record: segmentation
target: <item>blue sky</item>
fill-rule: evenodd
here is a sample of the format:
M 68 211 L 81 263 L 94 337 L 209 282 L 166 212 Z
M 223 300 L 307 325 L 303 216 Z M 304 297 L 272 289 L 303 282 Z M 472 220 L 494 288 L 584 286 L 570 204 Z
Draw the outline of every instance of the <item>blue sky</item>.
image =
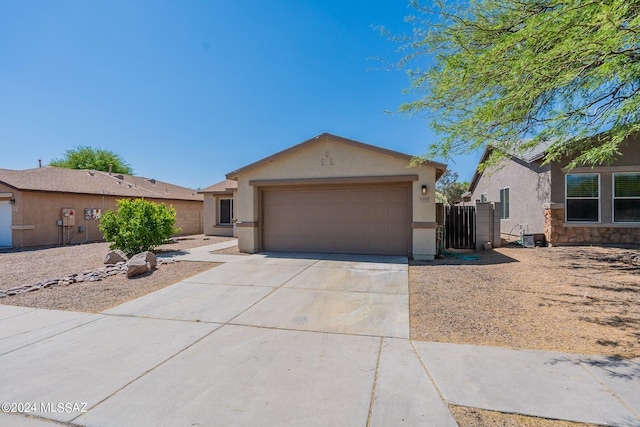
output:
M 412 98 L 402 92 L 410 84 L 404 71 L 389 71 L 374 57 L 381 57 L 391 62 L 398 60 L 397 46 L 371 28 L 380 24 L 398 33 L 411 31 L 403 18 L 413 12 L 404 0 L 351 1 L 347 0 L 165 1 L 1 0 L 0 11 L 0 168 L 28 169 L 62 156 L 65 150 L 80 145 L 109 149 L 121 155 L 134 169 L 135 174 L 194 188 L 205 187 L 223 179 L 226 173 L 312 137 L 327 132 L 406 153 L 420 155 L 436 137 L 423 118 L 384 114 Z M 447 164 L 465 180 L 470 180 L 480 154 L 456 158 Z

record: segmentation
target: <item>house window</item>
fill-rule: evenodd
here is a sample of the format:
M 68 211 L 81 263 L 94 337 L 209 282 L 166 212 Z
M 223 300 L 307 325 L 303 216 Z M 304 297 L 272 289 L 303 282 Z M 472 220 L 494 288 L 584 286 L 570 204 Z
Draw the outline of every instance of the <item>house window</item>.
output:
M 566 221 L 571 222 L 599 222 L 600 218 L 600 206 L 599 194 L 600 178 L 599 174 L 566 174 L 566 201 L 565 205 L 566 211 Z
M 487 201 L 487 193 L 482 193 L 480 196 L 480 202 L 482 203 L 486 203 Z
M 220 199 L 219 204 L 219 213 L 220 211 L 219 220 L 219 224 L 224 225 L 231 225 L 233 216 L 233 199 Z
M 613 175 L 613 216 L 614 222 L 640 222 L 640 173 L 622 173 Z
M 501 213 L 501 219 L 509 219 L 509 188 L 502 188 L 504 189 L 500 189 L 500 193 Z

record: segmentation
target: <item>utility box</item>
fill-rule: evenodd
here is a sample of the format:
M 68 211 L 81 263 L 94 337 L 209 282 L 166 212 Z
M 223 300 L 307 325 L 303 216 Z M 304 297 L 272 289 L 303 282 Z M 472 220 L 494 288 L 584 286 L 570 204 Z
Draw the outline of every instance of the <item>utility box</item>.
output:
M 545 235 L 542 233 L 537 233 L 533 234 L 523 234 L 523 246 L 526 248 L 541 247 L 545 246 Z
M 75 209 L 71 208 L 63 208 L 62 210 L 62 214 L 63 226 L 75 226 Z

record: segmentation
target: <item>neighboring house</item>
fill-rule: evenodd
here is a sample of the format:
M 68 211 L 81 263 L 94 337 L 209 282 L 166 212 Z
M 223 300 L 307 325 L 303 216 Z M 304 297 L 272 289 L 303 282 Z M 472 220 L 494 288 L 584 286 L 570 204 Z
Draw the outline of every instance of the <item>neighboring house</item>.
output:
M 126 198 L 144 198 L 150 201 L 172 205 L 176 210 L 176 227 L 182 228 L 181 235 L 202 233 L 203 196 L 193 190 L 148 178 L 88 170 L 79 170 L 50 167 L 44 167 L 26 170 L 14 170 L 0 169 L 0 247 L 24 247 L 63 244 L 102 240 L 103 236 L 98 227 L 100 213 L 116 208 L 116 200 Z
M 416 259 L 433 259 L 436 254 L 436 233 L 435 184 L 447 166 L 432 161 L 413 168 L 408 167 L 412 156 L 325 133 L 227 174 L 227 178 L 238 182 L 235 207 L 240 251 L 253 253 L 260 251 L 283 251 L 393 255 L 412 256 Z
M 198 192 L 204 195 L 204 234 L 208 235 L 223 236 L 237 236 L 234 229 L 235 217 L 234 205 L 235 195 L 237 191 L 237 182 L 232 180 L 225 180 L 201 190 Z
M 581 167 L 569 170 L 562 166 L 569 164 L 569 159 L 544 165 L 545 147 L 521 156 L 511 156 L 503 168 L 485 173 L 475 172 L 470 186 L 471 200 L 476 203 L 489 202 L 499 202 L 500 229 L 503 239 L 512 240 L 519 238 L 521 232 L 527 234 L 544 233 L 547 242 L 551 244 L 587 243 L 592 244 L 640 243 L 640 161 L 639 138 L 634 138 L 621 148 L 621 155 L 611 166 Z M 483 155 L 481 163 L 487 158 L 493 148 L 488 148 Z

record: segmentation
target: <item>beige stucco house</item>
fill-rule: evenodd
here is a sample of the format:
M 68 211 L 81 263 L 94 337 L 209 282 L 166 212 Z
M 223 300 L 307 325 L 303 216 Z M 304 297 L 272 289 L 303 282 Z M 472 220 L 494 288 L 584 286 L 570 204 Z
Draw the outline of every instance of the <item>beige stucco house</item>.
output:
M 50 167 L 44 167 L 26 170 L 16 170 L 0 169 L 0 247 L 24 247 L 76 243 L 102 240 L 103 236 L 98 228 L 100 213 L 116 208 L 116 200 L 124 198 L 144 198 L 150 201 L 172 205 L 176 210 L 176 227 L 183 228 L 179 235 L 198 234 L 203 232 L 203 195 L 193 190 L 148 178 L 88 170 L 78 170 Z
M 232 237 L 237 235 L 234 225 L 235 221 L 234 201 L 237 190 L 237 182 L 232 180 L 224 180 L 199 191 L 204 197 L 204 235 L 211 235 Z
M 431 162 L 415 167 L 408 167 L 413 156 L 325 133 L 227 174 L 227 179 L 237 181 L 237 191 L 234 205 L 240 250 L 252 253 L 260 251 L 287 251 L 333 253 L 377 254 L 411 256 L 416 259 L 433 259 L 436 254 L 435 182 L 447 168 L 443 164 Z

